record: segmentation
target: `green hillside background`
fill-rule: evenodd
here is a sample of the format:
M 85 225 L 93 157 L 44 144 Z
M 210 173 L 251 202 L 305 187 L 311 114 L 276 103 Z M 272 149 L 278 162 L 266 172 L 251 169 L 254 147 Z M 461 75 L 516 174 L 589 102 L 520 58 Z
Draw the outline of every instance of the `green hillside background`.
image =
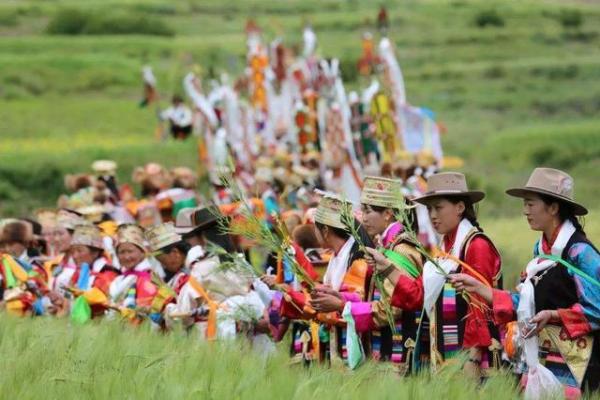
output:
M 245 59 L 245 24 L 248 17 L 255 18 L 269 40 L 281 35 L 288 44 L 301 46 L 301 26 L 310 21 L 318 35 L 320 56 L 340 58 L 347 88 L 365 87 L 354 67 L 361 51 L 360 35 L 366 30 L 373 31 L 380 3 L 354 0 L 248 1 L 87 0 L 83 1 L 58 0 L 0 2 L 0 216 L 30 214 L 36 207 L 53 205 L 63 189 L 63 174 L 88 170 L 93 159 L 108 158 L 118 161 L 120 181 L 129 181 L 133 167 L 152 160 L 169 165 L 196 165 L 196 143 L 158 143 L 154 138 L 156 123 L 154 110 L 137 107 L 142 94 L 140 71 L 145 63 L 153 66 L 163 98 L 182 92 L 181 79 L 195 65 L 200 66 L 205 81 L 226 72 L 235 77 L 243 70 Z M 600 4 L 589 1 L 433 1 L 385 1 L 390 19 L 390 32 L 405 77 L 408 99 L 411 104 L 432 108 L 448 131 L 443 137 L 445 154 L 463 157 L 469 182 L 489 195 L 479 208 L 482 224 L 500 246 L 510 283 L 528 258 L 535 238 L 520 215 L 522 203 L 503 194 L 506 187 L 523 184 L 534 166 L 557 167 L 568 171 L 575 177 L 577 198 L 593 210 L 585 223 L 593 241 L 600 238 L 598 170 L 600 166 Z

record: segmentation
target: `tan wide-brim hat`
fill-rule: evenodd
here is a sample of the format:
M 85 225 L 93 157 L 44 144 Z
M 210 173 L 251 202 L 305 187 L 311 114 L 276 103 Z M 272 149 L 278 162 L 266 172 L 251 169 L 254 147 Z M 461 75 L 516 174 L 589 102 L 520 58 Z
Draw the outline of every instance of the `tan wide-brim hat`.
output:
M 427 180 L 428 191 L 423 196 L 413 199 L 414 202 L 425 204 L 432 200 L 433 198 L 446 197 L 462 197 L 470 199 L 471 203 L 476 203 L 480 201 L 485 197 L 485 193 L 481 191 L 468 190 L 465 175 L 457 172 L 442 172 L 432 175 Z
M 189 208 L 184 208 L 180 210 L 177 214 L 175 224 L 175 232 L 178 234 L 183 235 L 188 233 L 195 229 L 195 227 L 192 222 L 192 217 L 197 208 L 191 207 L 187 207 Z
M 572 207 L 575 215 L 585 215 L 589 212 L 585 207 L 574 200 L 574 182 L 572 177 L 568 174 L 560 170 L 549 168 L 536 168 L 532 173 L 524 187 L 509 189 L 505 192 L 509 195 L 516 197 L 523 198 L 532 193 L 546 195 L 556 199 L 560 202 L 566 203 Z

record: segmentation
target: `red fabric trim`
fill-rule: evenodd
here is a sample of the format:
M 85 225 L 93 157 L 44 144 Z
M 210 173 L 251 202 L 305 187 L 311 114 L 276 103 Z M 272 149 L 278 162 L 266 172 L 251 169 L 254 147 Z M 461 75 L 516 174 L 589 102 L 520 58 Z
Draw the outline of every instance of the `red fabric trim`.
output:
M 417 277 L 416 279 L 403 275 L 401 275 L 394 288 L 390 301 L 393 306 L 408 311 L 417 311 L 422 309 L 423 305 L 424 293 L 422 276 Z
M 584 314 L 583 310 L 579 304 L 574 304 L 570 309 L 559 309 L 557 310 L 563 326 L 567 334 L 570 339 L 575 339 L 590 333 L 592 329 Z
M 497 289 L 493 289 L 492 302 L 492 314 L 494 322 L 498 325 L 503 325 L 515 320 L 516 316 L 512 299 L 510 292 L 502 290 Z
M 109 293 L 109 287 L 112 282 L 119 274 L 114 271 L 109 269 L 96 274 L 95 275 L 94 282 L 92 286 L 97 288 L 101 290 L 105 294 Z M 77 282 L 77 280 L 74 281 Z
M 465 256 L 465 263 L 469 265 L 476 271 L 491 285 L 493 284 L 493 279 L 499 273 L 501 263 L 499 254 L 491 242 L 485 236 L 475 236 L 468 245 Z M 488 324 L 488 317 L 484 309 L 474 306 L 470 306 L 465 324 L 465 328 L 463 342 L 463 348 L 482 347 L 487 347 L 491 345 L 491 335 Z M 474 295 L 476 301 L 483 303 L 482 299 Z M 468 270 L 463 270 L 464 273 L 471 275 Z
M 545 235 L 542 235 L 542 249 L 545 255 L 546 254 L 551 254 L 551 249 L 559 233 L 562 226 L 562 224 L 561 223 L 554 231 L 550 240 L 550 242 L 547 241 Z
M 295 251 L 295 258 L 298 263 L 312 280 L 316 281 L 319 277 L 318 273 L 315 270 L 311 262 L 305 255 L 301 247 L 294 243 L 293 242 L 293 247 Z
M 305 297 L 303 293 L 291 290 L 288 290 L 286 294 L 290 297 L 284 296 L 281 301 L 280 314 L 284 317 L 292 319 L 302 319 L 302 314 L 301 310 L 304 308 L 306 301 Z

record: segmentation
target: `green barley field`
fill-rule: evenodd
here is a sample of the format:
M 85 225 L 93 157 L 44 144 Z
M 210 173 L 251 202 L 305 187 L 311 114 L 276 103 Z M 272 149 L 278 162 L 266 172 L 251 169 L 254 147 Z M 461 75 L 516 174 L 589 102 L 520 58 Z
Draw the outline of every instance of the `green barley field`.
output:
M 164 99 L 182 91 L 181 79 L 190 69 L 199 67 L 206 82 L 225 72 L 236 77 L 244 67 L 245 35 L 243 30 L 247 17 L 255 18 L 269 40 L 281 35 L 287 44 L 300 45 L 302 24 L 310 22 L 318 35 L 320 55 L 340 58 L 345 83 L 350 89 L 366 86 L 354 69 L 361 51 L 360 34 L 373 29 L 380 2 L 352 0 L 223 1 L 211 0 L 25 0 L 0 2 L 0 216 L 26 215 L 39 206 L 52 206 L 63 189 L 63 174 L 86 171 L 95 158 L 112 158 L 120 164 L 119 179 L 128 181 L 133 167 L 154 160 L 170 166 L 197 164 L 195 143 L 158 143 L 154 138 L 156 123 L 154 110 L 137 107 L 142 94 L 140 72 L 142 65 L 152 64 Z M 592 241 L 600 243 L 600 213 L 598 175 L 600 167 L 600 2 L 579 0 L 474 1 L 470 0 L 386 0 L 390 23 L 390 31 L 406 81 L 408 102 L 433 109 L 448 131 L 442 138 L 446 154 L 463 157 L 469 181 L 489 194 L 479 210 L 482 225 L 498 245 L 503 257 L 507 287 L 513 286 L 532 249 L 537 234 L 529 231 L 518 200 L 503 195 L 507 187 L 523 183 L 535 165 L 565 169 L 576 178 L 576 198 L 592 209 L 585 226 Z M 464 385 L 453 370 L 431 380 L 423 377 L 400 381 L 368 366 L 351 375 L 333 371 L 287 368 L 283 352 L 267 363 L 236 346 L 204 345 L 178 334 L 162 337 L 107 324 L 73 328 L 63 321 L 1 319 L 0 324 L 0 385 L 2 398 L 77 398 L 180 398 L 253 398 L 261 395 L 274 398 L 413 398 L 515 397 L 510 380 L 494 378 L 479 391 Z
M 16 319 L 0 315 L 0 384 L 3 399 L 81 399 L 271 399 L 432 399 L 437 398 L 510 399 L 517 398 L 514 379 L 507 375 L 495 376 L 480 388 L 464 380 L 459 369 L 460 365 L 450 365 L 436 377 L 422 376 L 402 379 L 377 364 L 366 364 L 353 372 L 314 367 L 308 368 L 290 364 L 283 344 L 276 354 L 268 358 L 253 351 L 246 342 L 216 343 L 199 342 L 197 338 L 179 332 L 163 335 L 149 332 L 145 326 L 136 329 L 113 322 L 104 321 L 83 326 L 71 326 L 67 321 L 42 318 L 32 319 Z

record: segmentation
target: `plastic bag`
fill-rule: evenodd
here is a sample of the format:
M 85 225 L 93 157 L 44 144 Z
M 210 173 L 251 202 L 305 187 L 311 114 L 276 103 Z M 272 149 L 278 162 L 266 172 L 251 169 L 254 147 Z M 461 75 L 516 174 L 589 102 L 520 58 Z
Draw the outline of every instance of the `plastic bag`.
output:
M 527 381 L 524 393 L 525 400 L 532 400 L 554 398 L 562 398 L 563 388 L 561 384 L 551 371 L 539 363 L 536 367 L 530 368 L 527 377 Z
M 355 328 L 355 322 L 351 313 L 351 303 L 347 302 L 344 308 L 342 315 L 347 324 L 346 340 L 347 360 L 349 368 L 353 370 L 359 366 L 365 357 L 363 347 Z

